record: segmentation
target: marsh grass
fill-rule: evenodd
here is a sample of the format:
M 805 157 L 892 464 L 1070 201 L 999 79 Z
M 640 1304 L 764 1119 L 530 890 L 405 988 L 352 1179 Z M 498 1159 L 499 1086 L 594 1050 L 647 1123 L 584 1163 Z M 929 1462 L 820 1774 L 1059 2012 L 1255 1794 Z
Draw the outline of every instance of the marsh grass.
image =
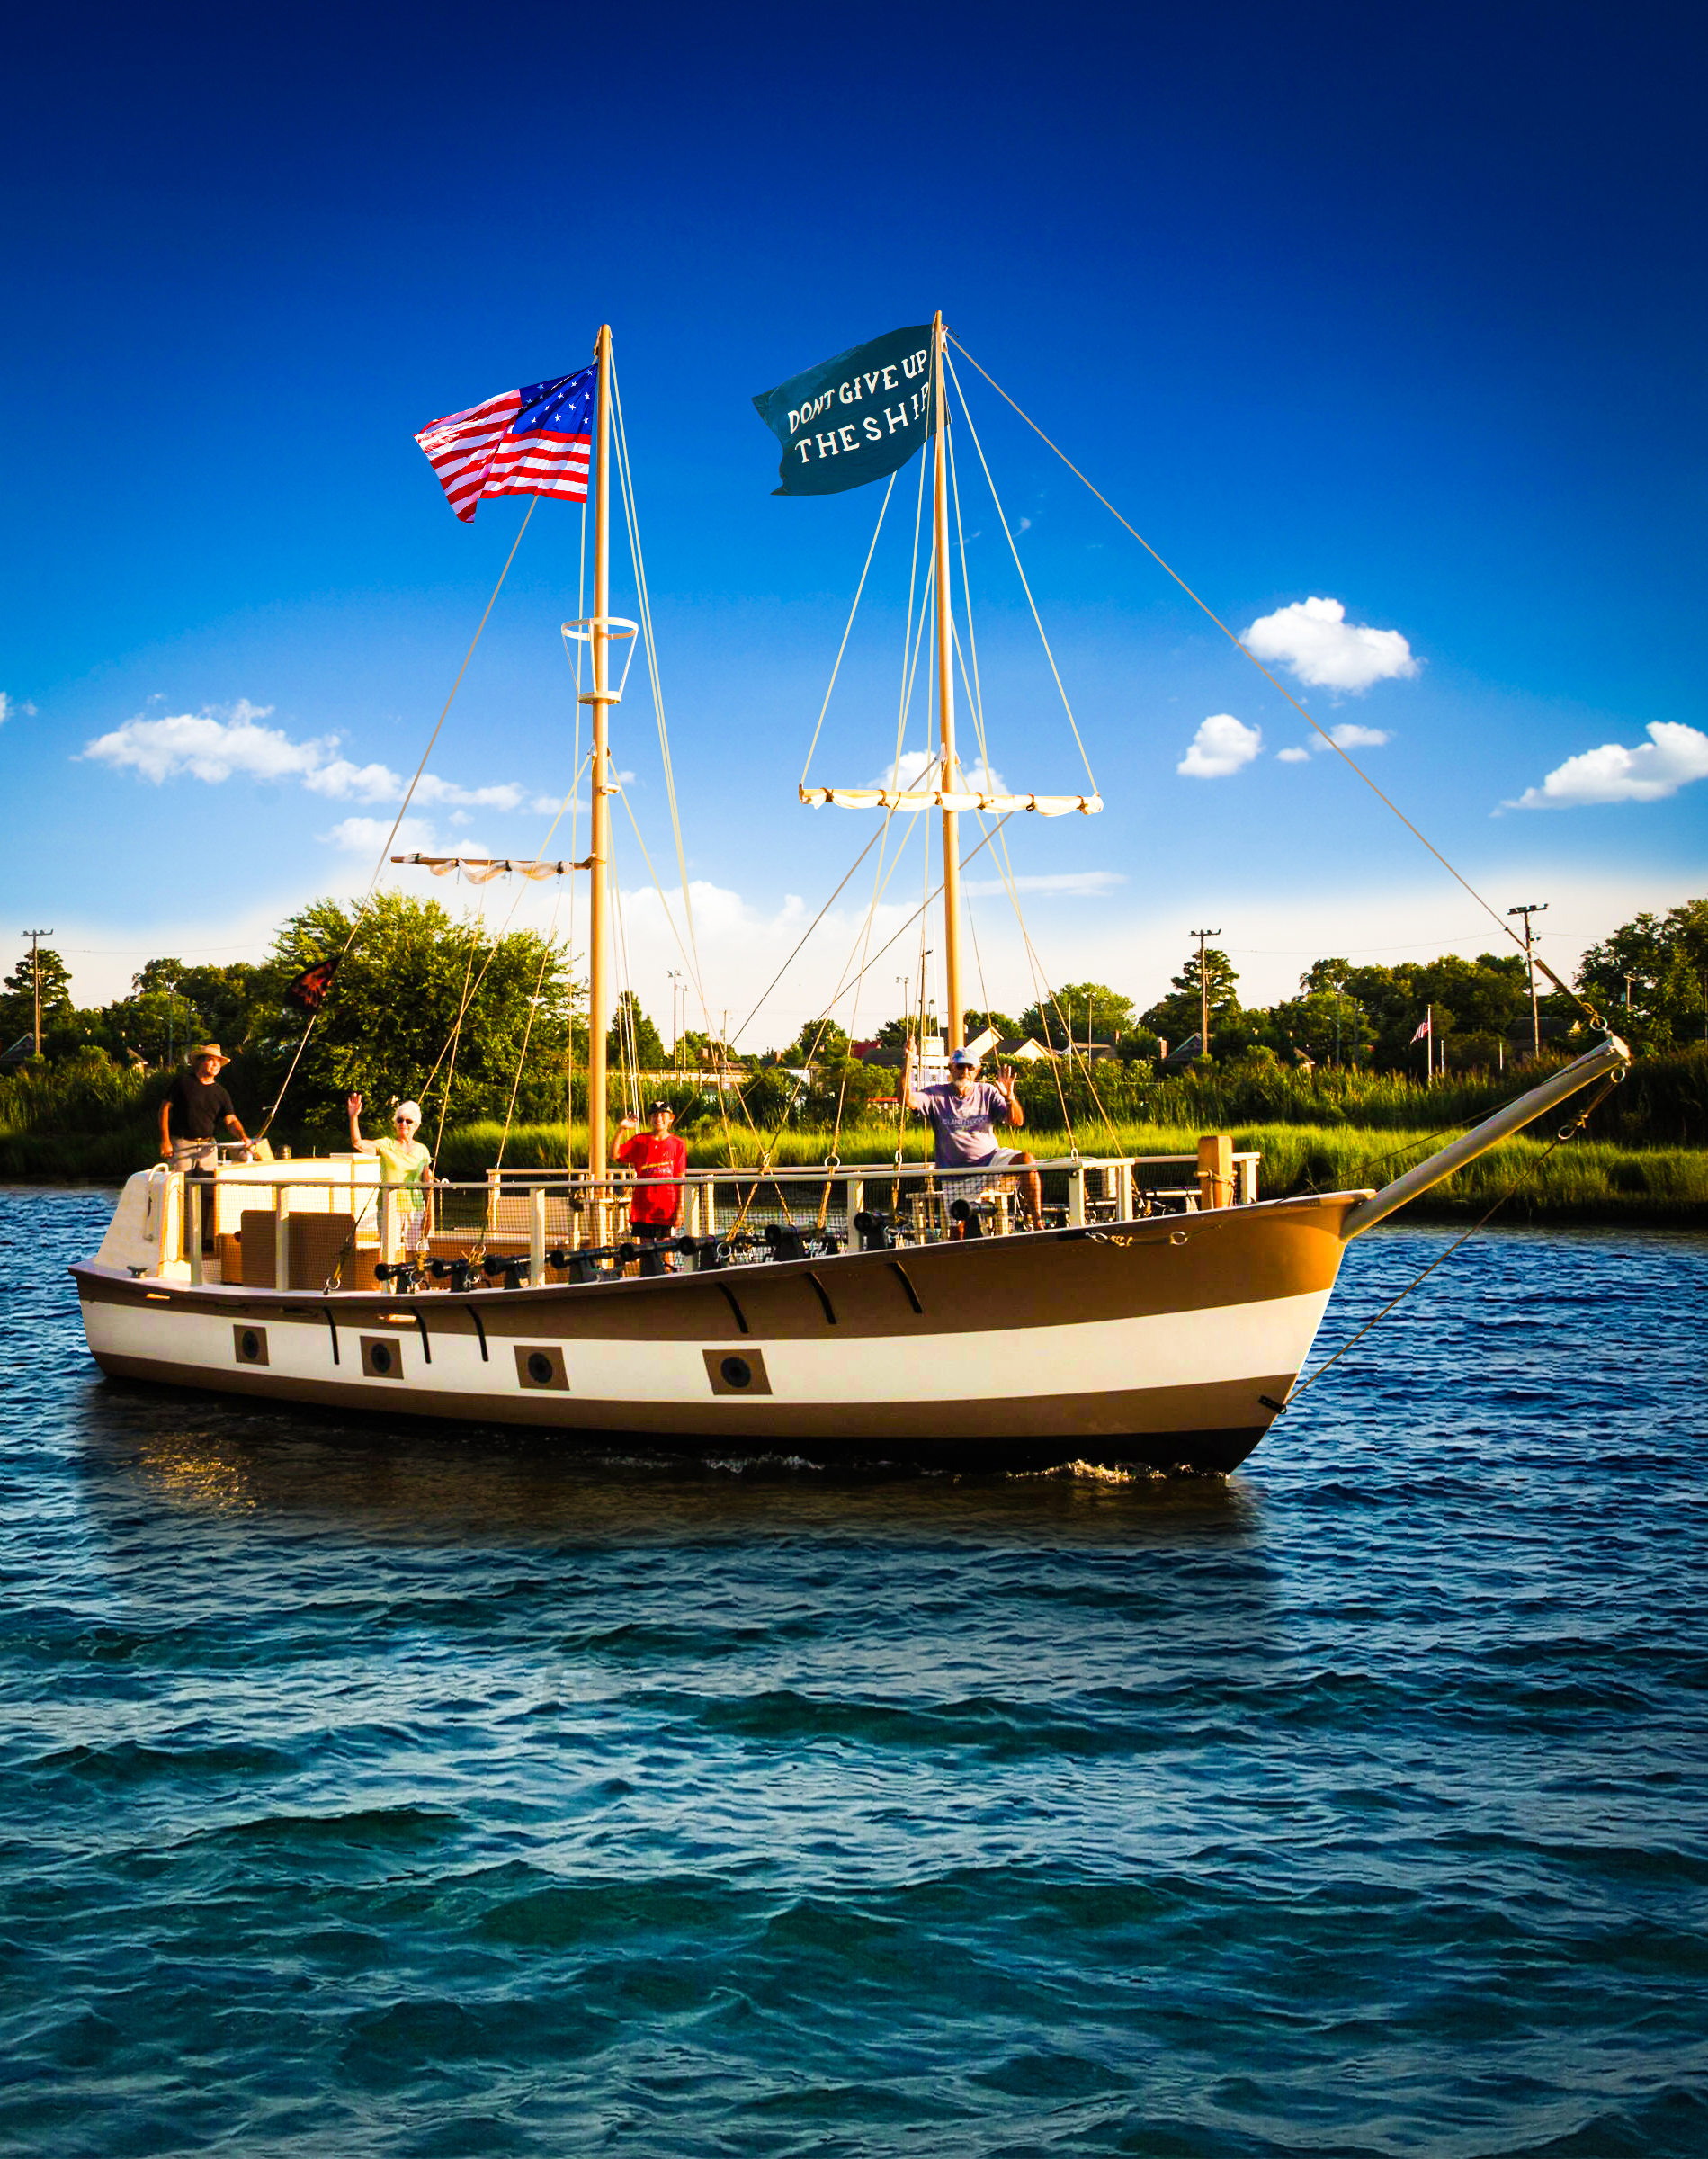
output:
M 1508 1194 L 1508 1219 L 1708 1220 L 1708 1151 L 1678 1147 L 1640 1149 L 1578 1137 L 1548 1152 L 1556 1126 L 1544 1124 L 1541 1137 L 1510 1139 L 1416 1203 L 1414 1211 L 1443 1216 L 1475 1215 Z M 1259 1152 L 1259 1196 L 1275 1197 L 1380 1186 L 1398 1177 L 1444 1140 L 1433 1132 L 1277 1123 L 1231 1126 L 1236 1150 Z M 1199 1128 L 1126 1123 L 1116 1127 L 1117 1146 L 1086 1140 L 1083 1151 L 1195 1156 Z M 443 1176 L 481 1176 L 496 1156 L 501 1127 L 475 1124 L 447 1133 L 439 1156 Z M 563 1125 L 513 1126 L 504 1159 L 514 1169 L 559 1166 L 566 1160 Z M 754 1167 L 761 1151 L 757 1134 L 732 1127 L 729 1150 L 720 1134 L 691 1138 L 686 1147 L 691 1168 Z M 893 1124 L 845 1127 L 836 1148 L 842 1164 L 884 1163 L 894 1159 L 897 1130 Z M 791 1130 L 774 1140 L 772 1160 L 782 1168 L 818 1168 L 825 1162 L 827 1133 Z M 904 1160 L 923 1160 L 928 1138 L 915 1122 L 904 1135 Z M 1034 1133 L 1032 1142 L 1041 1159 L 1063 1143 L 1060 1135 Z M 586 1128 L 577 1125 L 573 1133 L 574 1160 L 586 1161 Z

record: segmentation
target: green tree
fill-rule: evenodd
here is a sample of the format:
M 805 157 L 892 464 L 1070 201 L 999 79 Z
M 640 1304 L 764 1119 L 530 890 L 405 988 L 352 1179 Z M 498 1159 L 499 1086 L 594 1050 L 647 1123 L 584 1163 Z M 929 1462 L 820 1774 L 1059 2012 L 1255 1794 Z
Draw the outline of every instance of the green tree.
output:
M 1132 1000 L 1104 984 L 1082 981 L 1063 985 L 1050 998 L 1024 1008 L 1015 1026 L 1015 1031 L 1060 1051 L 1068 1045 L 1069 1027 L 1074 1043 L 1085 1044 L 1088 1026 L 1093 1042 L 1111 1044 L 1118 1035 L 1131 1032 L 1135 1024 Z
M 1635 1046 L 1654 1052 L 1708 1040 L 1708 900 L 1693 900 L 1669 910 L 1664 918 L 1643 912 L 1584 953 L 1577 985 L 1592 997 L 1611 1024 Z
M 59 954 L 49 946 L 38 946 L 33 955 L 26 950 L 13 972 L 4 979 L 4 997 L 0 999 L 0 1048 L 7 1048 L 22 1035 L 34 1033 L 36 985 L 40 982 L 41 1021 L 44 1035 L 51 1025 L 63 1022 L 74 1009 L 68 972 Z
M 810 1063 L 814 1067 L 834 1068 L 848 1062 L 851 1056 L 850 1038 L 843 1028 L 832 1020 L 814 1020 L 805 1022 L 795 1040 L 780 1053 L 781 1061 L 787 1066 L 798 1067 Z
M 1011 1041 L 1024 1032 L 1018 1021 L 1006 1013 L 994 1009 L 971 1009 L 965 1012 L 963 1018 L 964 1038 L 970 1042 L 988 1029 L 1005 1041 Z
M 430 1143 L 448 1090 L 450 1124 L 504 1115 L 521 1066 L 516 1115 L 531 1118 L 564 1114 L 563 1063 L 582 990 L 570 981 L 568 949 L 526 930 L 495 937 L 475 918 L 454 921 L 440 903 L 383 891 L 373 898 L 307 1042 L 288 1098 L 291 1116 L 327 1134 L 342 1129 L 344 1096 L 357 1090 L 368 1097 L 370 1120 L 406 1096 L 422 1100 Z M 290 918 L 273 949 L 282 980 L 342 949 L 350 935 L 352 918 L 343 904 L 323 899 Z M 306 1024 L 293 1014 L 291 1034 L 300 1041 Z
M 1363 1004 L 1344 990 L 1312 987 L 1296 999 L 1279 1004 L 1269 1012 L 1269 1035 L 1283 1049 L 1302 1051 L 1317 1064 L 1353 1066 L 1366 1061 L 1375 1040 L 1374 1029 Z
M 655 1025 L 640 1006 L 638 996 L 631 989 L 619 992 L 607 1036 L 607 1058 L 613 1071 L 627 1069 L 631 1061 L 638 1071 L 654 1071 L 668 1068 L 670 1059 Z
M 1170 993 L 1142 1014 L 1143 1023 L 1175 1048 L 1200 1031 L 1202 1009 L 1199 954 L 1194 951 L 1189 955 L 1180 973 L 1171 979 Z M 1238 976 L 1225 953 L 1213 946 L 1204 948 L 1203 972 L 1207 986 L 1212 1050 L 1217 1028 L 1230 1026 L 1239 1018 Z
M 197 1010 L 201 1035 L 218 1041 L 228 1056 L 237 1056 L 279 1034 L 280 993 L 286 977 L 276 964 L 234 963 L 188 966 L 173 958 L 149 960 L 133 979 L 137 993 L 165 991 L 173 988 Z

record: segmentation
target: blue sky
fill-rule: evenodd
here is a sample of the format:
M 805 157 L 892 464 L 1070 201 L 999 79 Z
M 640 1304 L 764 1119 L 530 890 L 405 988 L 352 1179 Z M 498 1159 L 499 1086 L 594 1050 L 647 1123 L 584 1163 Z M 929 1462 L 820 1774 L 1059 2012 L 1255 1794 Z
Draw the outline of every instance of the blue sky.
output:
M 710 1008 L 745 1009 L 870 834 L 861 813 L 800 810 L 792 794 L 881 492 L 774 500 L 775 450 L 748 399 L 800 368 L 942 306 L 959 336 L 1234 628 L 1276 617 L 1277 672 L 1325 723 L 1387 736 L 1356 754 L 1495 905 L 1544 899 L 1555 963 L 1627 915 L 1708 891 L 1705 712 L 1693 652 L 1703 585 L 1701 17 L 1675 7 L 1479 6 L 1390 11 L 1310 6 L 755 15 L 658 8 L 613 28 L 523 8 L 502 22 L 433 9 L 246 18 L 191 7 L 163 28 L 98 8 L 15 50 L 4 227 L 9 443 L 0 734 L 10 930 L 52 924 L 85 997 L 116 995 L 142 958 L 257 955 L 280 916 L 317 893 L 360 891 L 377 850 L 337 842 L 392 809 L 326 780 L 333 762 L 412 772 L 526 506 L 495 501 L 460 524 L 410 437 L 431 417 L 582 363 L 602 318 L 614 325 Z M 1108 809 L 1012 835 L 1033 943 L 1055 980 L 1094 974 L 1150 1001 L 1201 921 L 1219 925 L 1251 996 L 1281 995 L 1318 953 L 1389 957 L 1487 946 L 1493 927 L 1329 755 L 1284 760 L 1304 727 L 1083 488 L 962 371 Z M 423 837 L 531 854 L 568 780 L 573 712 L 557 625 L 574 612 L 578 515 L 542 503 L 435 752 Z M 1079 766 L 964 441 L 958 445 L 995 766 L 1013 786 L 1075 787 Z M 915 467 L 904 471 L 812 776 L 863 783 L 890 758 Z M 852 889 L 749 1038 L 780 1041 L 822 1003 L 859 927 Z M 615 739 L 659 872 L 673 856 L 655 731 L 638 670 Z M 677 955 L 624 838 L 630 974 L 662 1017 Z M 977 893 L 974 912 L 989 997 L 1026 1003 L 1033 983 L 1006 900 Z M 1399 640 L 1364 687 L 1344 635 L 1301 647 L 1299 609 L 1314 598 Z M 249 727 L 226 777 L 196 777 L 141 721 Z M 891 1010 L 917 935 L 876 972 L 861 1021 Z M 1230 769 L 1181 772 L 1202 725 L 1221 721 Z M 151 743 L 156 778 L 90 742 Z M 890 891 L 920 890 L 917 838 Z

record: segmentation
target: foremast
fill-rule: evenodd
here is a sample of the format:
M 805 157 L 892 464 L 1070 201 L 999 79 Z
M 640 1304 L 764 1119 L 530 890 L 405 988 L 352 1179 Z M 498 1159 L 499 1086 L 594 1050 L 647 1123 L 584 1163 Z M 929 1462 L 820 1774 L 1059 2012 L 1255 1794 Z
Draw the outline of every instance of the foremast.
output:
M 612 333 L 608 325 L 601 325 L 596 343 L 597 377 L 595 431 L 594 619 L 591 625 L 592 691 L 582 695 L 593 711 L 593 743 L 590 784 L 591 813 L 587 1097 L 588 1100 L 588 1171 L 596 1187 L 607 1175 L 607 1032 L 609 1014 L 609 871 L 610 853 L 609 712 L 614 699 L 609 686 L 609 473 L 610 467 Z
M 941 309 L 934 313 L 932 328 L 933 399 L 934 403 L 934 560 L 940 747 L 943 870 L 945 1045 L 950 1053 L 963 1046 L 965 1039 L 961 965 L 961 906 L 958 811 L 951 803 L 961 785 L 955 744 L 947 497 L 947 409 L 944 390 L 946 332 Z

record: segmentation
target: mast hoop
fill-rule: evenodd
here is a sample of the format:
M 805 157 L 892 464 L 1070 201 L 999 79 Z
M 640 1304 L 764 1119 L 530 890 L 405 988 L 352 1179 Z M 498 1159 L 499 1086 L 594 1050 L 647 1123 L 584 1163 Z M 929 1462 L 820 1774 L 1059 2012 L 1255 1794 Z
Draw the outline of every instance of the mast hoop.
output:
M 608 641 L 623 641 L 627 648 L 622 675 L 617 688 L 578 694 L 577 703 L 620 704 L 636 649 L 640 625 L 631 619 L 606 615 L 595 615 L 562 624 L 562 637 L 592 646 L 596 637 L 603 634 Z

